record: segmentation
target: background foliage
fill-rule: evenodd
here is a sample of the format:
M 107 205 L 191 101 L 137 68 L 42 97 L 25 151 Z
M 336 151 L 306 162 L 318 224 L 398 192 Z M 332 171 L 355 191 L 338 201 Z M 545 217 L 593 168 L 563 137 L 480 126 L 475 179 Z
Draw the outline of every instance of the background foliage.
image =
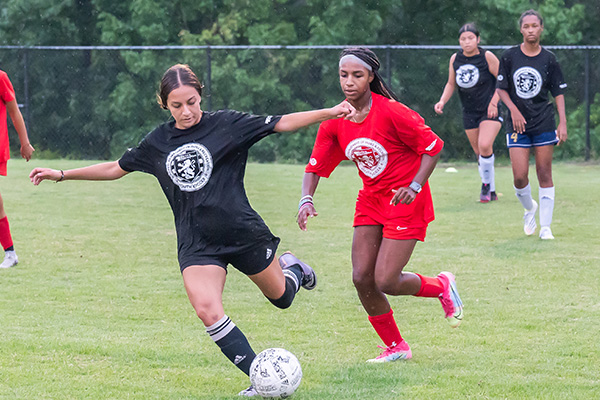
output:
M 537 8 L 545 18 L 544 45 L 598 45 L 600 36 L 600 6 L 596 0 L 572 1 L 480 0 L 414 2 L 390 0 L 367 1 L 283 0 L 135 0 L 127 2 L 112 0 L 4 0 L 0 5 L 0 45 L 44 46 L 251 45 L 457 45 L 457 30 L 465 22 L 476 21 L 482 33 L 482 44 L 513 45 L 521 41 L 517 20 L 523 10 Z M 207 55 L 205 50 L 117 51 L 78 50 L 74 51 L 0 49 L 0 68 L 8 72 L 23 103 L 25 72 L 28 77 L 30 135 L 36 148 L 46 155 L 77 158 L 115 158 L 168 116 L 154 105 L 154 94 L 158 81 L 166 68 L 177 62 L 187 63 L 207 81 Z M 212 109 L 231 108 L 257 113 L 282 113 L 332 105 L 343 98 L 337 82 L 336 66 L 339 50 L 230 50 L 211 50 L 211 86 L 204 96 L 205 109 L 209 100 Z M 458 98 L 452 100 L 444 117 L 436 117 L 431 108 L 439 97 L 447 77 L 448 59 L 454 50 L 382 50 L 377 51 L 383 63 L 382 71 L 405 103 L 420 112 L 446 142 L 445 158 L 470 158 L 470 150 L 462 129 Z M 570 141 L 558 151 L 558 158 L 581 157 L 584 146 L 585 116 L 583 74 L 584 53 L 580 50 L 556 51 L 569 84 L 567 96 Z M 253 149 L 252 158 L 262 161 L 306 161 L 317 129 L 311 128 L 303 135 L 281 135 L 261 142 Z M 600 96 L 597 92 L 600 79 L 600 54 L 591 52 L 592 124 L 592 149 L 599 149 Z M 497 145 L 499 156 L 503 155 L 503 136 L 499 135 Z

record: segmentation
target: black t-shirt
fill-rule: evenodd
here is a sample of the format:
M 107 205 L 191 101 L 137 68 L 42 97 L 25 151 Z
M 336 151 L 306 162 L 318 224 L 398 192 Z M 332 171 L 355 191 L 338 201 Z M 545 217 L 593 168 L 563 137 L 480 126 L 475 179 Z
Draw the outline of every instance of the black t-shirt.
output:
M 566 86 L 561 69 L 553 53 L 543 48 L 539 54 L 533 57 L 529 57 L 522 52 L 519 45 L 505 51 L 501 57 L 497 82 L 497 87 L 508 92 L 511 99 L 526 120 L 526 134 L 537 134 L 556 130 L 553 105 L 549 102 L 548 91 L 554 97 L 563 94 L 563 90 Z M 506 125 L 507 133 L 514 132 L 511 118 L 506 118 Z
M 204 112 L 199 123 L 185 130 L 176 129 L 174 121 L 164 123 L 148 134 L 137 147 L 127 150 L 119 161 L 120 167 L 127 172 L 140 171 L 154 175 L 158 180 L 174 214 L 178 243 L 179 265 L 190 265 L 196 257 L 228 255 L 249 250 L 255 243 L 275 238 L 257 212 L 250 206 L 244 187 L 244 177 L 249 148 L 256 142 L 272 133 L 281 116 L 256 116 L 229 110 L 213 112 Z
M 493 74 L 489 71 L 489 66 L 485 56 L 486 50 L 479 48 L 479 54 L 469 57 L 465 56 L 462 50 L 458 51 L 452 65 L 456 75 L 456 83 L 458 87 L 458 91 L 464 113 L 469 114 L 478 114 L 487 113 L 488 106 L 494 94 L 496 86 L 496 79 Z

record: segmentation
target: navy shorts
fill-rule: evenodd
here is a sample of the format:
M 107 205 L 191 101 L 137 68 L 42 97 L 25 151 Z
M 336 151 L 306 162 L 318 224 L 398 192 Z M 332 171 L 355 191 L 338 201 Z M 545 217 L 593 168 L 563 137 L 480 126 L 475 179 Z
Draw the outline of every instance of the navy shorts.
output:
M 549 145 L 553 145 L 557 144 L 559 140 L 555 131 L 546 132 L 537 134 L 532 134 L 524 133 L 520 134 L 515 132 L 508 134 L 507 132 L 507 148 L 527 148 L 544 146 Z
M 227 265 L 230 264 L 235 268 L 246 275 L 253 275 L 263 271 L 270 265 L 274 258 L 280 241 L 279 237 L 274 237 L 272 240 L 268 240 L 263 242 L 259 242 L 249 250 L 242 251 L 226 254 L 198 256 L 180 266 L 181 273 L 186 268 L 193 265 L 217 265 L 227 270 Z
M 475 129 L 479 128 L 480 123 L 487 120 L 491 121 L 495 121 L 502 122 L 503 118 L 499 116 L 495 118 L 488 118 L 487 111 L 483 113 L 467 113 L 463 112 L 463 125 L 465 130 Z

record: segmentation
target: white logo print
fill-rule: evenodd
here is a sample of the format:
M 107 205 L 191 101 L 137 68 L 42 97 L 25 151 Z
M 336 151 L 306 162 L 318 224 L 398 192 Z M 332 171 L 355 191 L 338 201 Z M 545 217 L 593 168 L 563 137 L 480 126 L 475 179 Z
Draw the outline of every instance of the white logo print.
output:
M 271 257 L 272 253 L 272 249 L 268 248 L 267 247 L 266 255 L 266 259 L 269 259 Z
M 236 355 L 235 359 L 234 360 L 234 364 L 237 365 L 243 361 L 246 357 L 246 355 L 240 356 L 241 355 Z
M 371 178 L 374 178 L 380 174 L 386 167 L 388 159 L 388 154 L 384 147 L 379 143 L 371 139 L 365 138 L 358 138 L 349 143 L 345 150 L 345 154 L 347 158 L 355 162 L 361 172 Z
M 436 144 L 437 143 L 437 139 L 436 139 L 424 150 L 428 151 L 432 150 Z
M 477 83 L 479 79 L 479 71 L 477 67 L 471 64 L 466 64 L 459 67 L 456 72 L 456 82 L 460 88 L 469 88 L 474 87 Z
M 265 124 L 267 125 L 271 122 L 273 117 L 269 115 L 269 117 L 268 115 L 265 119 Z
M 205 146 L 195 143 L 189 143 L 178 148 L 169 154 L 166 161 L 166 169 L 171 180 L 183 191 L 190 192 L 198 190 L 205 186 L 210 178 L 212 172 L 213 166 L 212 156 Z
M 534 97 L 539 94 L 542 84 L 542 78 L 540 74 L 536 69 L 529 67 L 521 67 L 512 75 L 516 93 L 520 98 L 529 99 Z

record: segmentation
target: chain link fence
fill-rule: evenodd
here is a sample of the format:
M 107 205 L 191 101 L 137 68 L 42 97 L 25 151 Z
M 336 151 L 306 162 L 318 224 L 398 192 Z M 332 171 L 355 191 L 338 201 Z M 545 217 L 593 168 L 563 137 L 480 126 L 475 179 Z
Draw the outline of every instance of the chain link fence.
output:
M 7 72 L 14 86 L 38 158 L 115 159 L 156 126 L 169 118 L 168 112 L 159 108 L 155 96 L 160 79 L 167 68 L 176 63 L 187 63 L 204 82 L 202 109 L 209 110 L 228 108 L 259 114 L 280 114 L 334 105 L 343 99 L 337 75 L 338 56 L 343 46 L 246 46 L 40 47 L 0 46 L 0 69 Z M 382 63 L 380 72 L 405 104 L 417 111 L 446 143 L 442 159 L 474 159 L 462 126 L 460 102 L 456 93 L 447 105 L 442 116 L 434 114 L 433 106 L 439 99 L 447 79 L 449 58 L 458 46 L 370 46 L 378 55 Z M 569 136 L 567 143 L 557 149 L 555 157 L 565 159 L 582 159 L 597 158 L 600 145 L 600 46 L 546 46 L 557 55 L 568 85 L 566 96 Z M 274 135 L 258 143 L 251 151 L 251 160 L 265 162 L 304 162 L 308 159 L 317 130 L 316 126 L 292 135 Z M 507 155 L 504 133 L 500 132 L 495 144 L 496 153 L 500 158 Z M 507 46 L 483 46 L 499 56 Z M 18 138 L 11 132 L 11 146 L 18 155 Z

